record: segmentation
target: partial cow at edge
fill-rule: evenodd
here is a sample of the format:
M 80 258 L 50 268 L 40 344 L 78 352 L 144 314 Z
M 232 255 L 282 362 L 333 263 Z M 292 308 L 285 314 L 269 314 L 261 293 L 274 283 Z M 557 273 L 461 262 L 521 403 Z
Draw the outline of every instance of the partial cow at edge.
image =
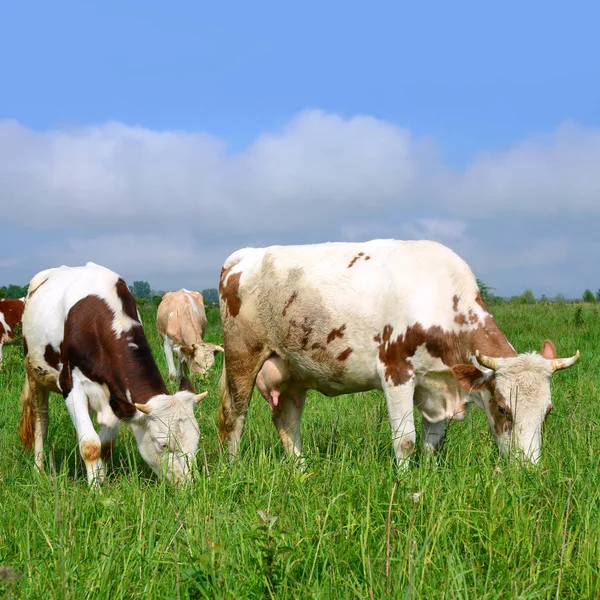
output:
M 18 299 L 0 299 L 0 367 L 3 360 L 3 345 L 10 343 L 14 340 L 16 327 L 21 324 L 24 306 L 24 298 Z
M 315 389 L 327 396 L 383 389 L 387 404 L 396 459 L 404 467 L 415 446 L 414 407 L 421 411 L 425 449 L 437 450 L 444 439 L 446 420 L 463 420 L 470 402 L 486 411 L 488 426 L 502 453 L 516 451 L 534 464 L 540 458 L 543 423 L 552 408 L 550 382 L 553 372 L 574 365 L 580 352 L 568 359 L 558 359 L 552 341 L 544 341 L 540 352 L 518 354 L 497 325 L 482 299 L 474 276 L 467 264 L 451 250 L 433 241 L 375 240 L 363 243 L 334 243 L 242 249 L 232 254 L 223 264 L 219 291 L 225 350 L 219 418 L 220 440 L 228 439 L 230 458 L 236 455 L 255 381 L 272 408 L 272 419 L 287 453 L 301 456 L 300 423 L 307 389 Z
M 31 280 L 25 302 L 22 325 L 26 375 L 21 397 L 22 413 L 19 431 L 24 447 L 35 445 L 35 466 L 43 471 L 44 442 L 48 431 L 48 400 L 50 391 L 62 394 L 75 427 L 81 456 L 85 462 L 89 484 L 96 485 L 103 481 L 106 474 L 105 460 L 110 453 L 122 422 L 126 423 L 134 433 L 141 456 L 159 477 L 178 482 L 190 476 L 199 442 L 199 430 L 194 414 L 194 405 L 208 394 L 194 394 L 188 380 L 177 393 L 170 395 L 152 356 L 133 297 L 126 284 L 116 273 L 93 263 L 88 263 L 83 267 L 59 267 L 40 272 Z M 102 427 L 99 433 L 95 431 L 89 411 L 96 413 L 97 421 Z
M 192 374 L 204 376 L 213 366 L 216 354 L 223 351 L 223 347 L 203 341 L 207 325 L 207 321 L 202 294 L 198 292 L 182 289 L 175 292 L 167 292 L 163 297 L 157 311 L 157 329 L 163 340 L 164 351 L 171 380 L 179 380 L 181 376 L 181 364 L 184 363 Z M 173 358 L 174 352 L 177 358 L 177 366 L 175 367 Z

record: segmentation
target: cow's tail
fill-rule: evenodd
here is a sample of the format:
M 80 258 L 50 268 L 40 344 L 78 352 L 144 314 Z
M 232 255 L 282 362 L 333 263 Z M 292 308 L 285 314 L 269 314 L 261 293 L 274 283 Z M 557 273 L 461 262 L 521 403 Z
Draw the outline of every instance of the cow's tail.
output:
M 30 375 L 26 372 L 25 380 L 21 396 L 21 417 L 18 430 L 24 448 L 31 449 L 35 439 L 35 425 L 37 417 L 37 411 L 34 391 L 30 382 Z

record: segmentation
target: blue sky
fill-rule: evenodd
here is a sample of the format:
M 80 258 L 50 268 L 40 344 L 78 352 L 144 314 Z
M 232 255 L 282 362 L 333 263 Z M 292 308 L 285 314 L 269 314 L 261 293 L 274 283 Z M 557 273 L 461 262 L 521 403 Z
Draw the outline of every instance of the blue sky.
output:
M 499 293 L 512 294 L 531 286 L 536 293 L 580 295 L 586 287 L 600 288 L 600 276 L 594 268 L 600 254 L 594 223 L 600 224 L 600 75 L 599 6 L 594 3 L 502 2 L 304 3 L 35 2 L 4 5 L 0 22 L 0 203 L 18 206 L 0 254 L 0 280 L 25 282 L 52 260 L 73 265 L 96 259 L 129 278 L 146 278 L 155 288 L 214 287 L 222 260 L 239 246 L 379 237 L 432 237 L 455 248 Z

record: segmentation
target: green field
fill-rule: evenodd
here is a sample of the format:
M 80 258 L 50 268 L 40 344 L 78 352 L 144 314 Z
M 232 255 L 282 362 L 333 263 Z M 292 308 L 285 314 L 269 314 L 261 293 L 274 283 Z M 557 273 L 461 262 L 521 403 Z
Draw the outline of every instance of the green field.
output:
M 302 474 L 284 456 L 266 403 L 256 391 L 242 439 L 240 460 L 230 465 L 219 447 L 216 423 L 222 354 L 205 384 L 195 380 L 196 389 L 211 391 L 197 412 L 202 434 L 198 462 L 205 467 L 192 485 L 178 490 L 156 480 L 140 457 L 131 432 L 123 426 L 109 469 L 109 478 L 100 495 L 89 491 L 73 428 L 61 396 L 51 395 L 47 475 L 34 472 L 32 454 L 22 452 L 17 432 L 23 376 L 22 347 L 6 346 L 0 389 L 0 596 L 41 600 L 47 598 L 371 598 L 600 598 L 600 355 L 600 309 L 594 305 L 504 306 L 494 308 L 496 319 L 518 351 L 538 350 L 546 336 L 555 342 L 559 355 L 572 355 L 578 347 L 582 358 L 573 368 L 555 374 L 552 387 L 555 408 L 547 420 L 541 463 L 535 468 L 519 468 L 500 458 L 486 426 L 484 412 L 472 408 L 464 422 L 451 424 L 438 465 L 417 456 L 408 472 L 399 476 L 394 464 L 387 413 L 382 393 L 374 392 L 331 398 L 309 393 L 301 430 L 309 469 Z M 146 332 L 163 375 L 167 370 L 154 323 L 154 308 L 142 308 Z M 211 310 L 207 341 L 222 342 L 217 310 Z

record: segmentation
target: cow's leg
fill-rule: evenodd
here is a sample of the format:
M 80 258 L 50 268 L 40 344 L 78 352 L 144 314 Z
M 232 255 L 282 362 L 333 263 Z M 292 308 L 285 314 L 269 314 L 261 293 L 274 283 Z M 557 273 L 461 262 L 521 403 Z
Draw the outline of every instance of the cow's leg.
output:
M 400 468 L 404 469 L 408 467 L 408 459 L 414 450 L 416 439 L 413 410 L 414 404 L 414 378 L 401 385 L 391 386 L 386 382 L 383 387 L 389 414 L 394 449 L 397 463 Z
M 121 421 L 117 421 L 115 424 L 107 425 L 103 425 L 99 433 L 100 445 L 101 443 L 100 457 L 98 461 L 98 482 L 103 483 L 106 477 L 106 463 L 112 455 L 114 444 L 119 432 Z
M 263 364 L 271 353 L 269 350 L 258 353 L 247 352 L 243 354 L 228 353 L 226 347 L 223 369 L 220 382 L 220 388 L 221 404 L 218 417 L 219 425 L 219 435 L 221 442 L 228 440 L 229 456 L 230 460 L 234 459 L 239 449 L 239 444 L 254 386 L 255 379 Z
M 25 368 L 26 372 L 24 386 L 21 395 L 22 414 L 19 426 L 19 432 L 23 445 L 29 448 L 34 445 L 34 462 L 37 469 L 43 472 L 44 450 L 44 443 L 47 437 L 48 429 L 48 403 L 49 391 L 36 381 L 30 373 L 26 363 Z
M 0 366 L 2 366 L 3 358 L 3 343 L 0 342 Z
M 175 380 L 175 373 L 176 373 L 173 356 L 173 346 L 171 340 L 165 335 L 163 335 L 163 346 L 166 360 L 168 368 L 169 377 L 172 381 Z
M 280 394 L 278 403 L 273 410 L 272 419 L 287 455 L 293 455 L 302 459 L 300 428 L 301 418 L 305 402 L 306 390 L 302 390 L 297 393 L 293 394 L 287 391 Z
M 171 378 L 172 380 L 179 381 L 181 380 L 181 365 L 183 358 L 181 350 L 178 346 L 175 350 L 175 352 L 177 359 L 176 371 L 175 372 L 174 377 Z
M 423 446 L 424 450 L 429 452 L 438 451 L 442 446 L 445 435 L 446 421 L 445 419 L 437 423 L 433 423 L 429 421 L 423 415 L 422 419 L 423 441 Z
M 100 461 L 101 447 L 101 440 L 98 434 L 95 430 L 89 413 L 87 396 L 81 385 L 75 384 L 71 391 L 65 399 L 66 405 L 76 430 L 80 453 L 86 466 L 88 482 L 89 486 L 95 486 L 99 484 L 102 468 L 102 462 Z

